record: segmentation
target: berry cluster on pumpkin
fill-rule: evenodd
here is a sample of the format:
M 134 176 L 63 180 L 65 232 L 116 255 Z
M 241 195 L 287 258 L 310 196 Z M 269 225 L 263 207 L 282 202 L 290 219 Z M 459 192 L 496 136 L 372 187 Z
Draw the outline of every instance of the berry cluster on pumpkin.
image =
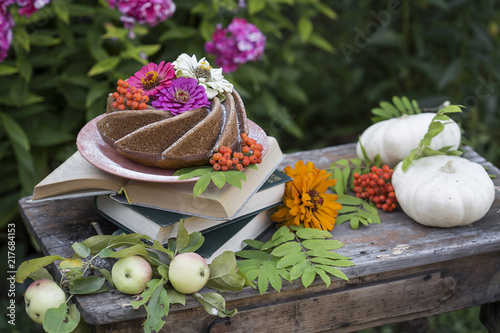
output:
M 214 153 L 209 163 L 212 165 L 214 170 L 219 171 L 219 170 L 224 171 L 236 169 L 236 170 L 241 171 L 246 167 L 252 164 L 258 164 L 262 162 L 262 152 L 263 148 L 261 144 L 258 144 L 256 140 L 248 137 L 247 133 L 242 133 L 241 136 L 243 143 L 240 151 L 233 152 L 231 148 L 224 146 L 220 147 L 218 151 Z
M 391 180 L 394 171 L 387 165 L 385 165 L 380 168 L 376 166 L 372 166 L 369 173 L 365 174 L 353 173 L 353 179 L 354 191 L 357 197 L 364 199 L 367 199 L 375 204 L 378 209 L 381 209 L 387 212 L 393 212 L 397 207 L 397 201 L 394 189 L 392 185 Z

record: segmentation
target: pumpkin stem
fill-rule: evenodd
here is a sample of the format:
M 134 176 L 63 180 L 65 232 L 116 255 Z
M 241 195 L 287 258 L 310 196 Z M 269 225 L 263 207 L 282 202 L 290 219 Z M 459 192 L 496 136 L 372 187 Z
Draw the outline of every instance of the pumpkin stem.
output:
M 454 173 L 456 172 L 454 168 L 453 167 L 453 161 L 449 160 L 446 164 L 446 165 L 441 168 L 440 171 L 447 173 Z

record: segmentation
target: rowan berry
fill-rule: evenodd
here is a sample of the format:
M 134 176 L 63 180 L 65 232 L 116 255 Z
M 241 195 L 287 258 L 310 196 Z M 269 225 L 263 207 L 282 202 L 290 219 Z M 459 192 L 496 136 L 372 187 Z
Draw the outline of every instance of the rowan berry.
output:
M 222 165 L 221 168 L 222 171 L 227 171 L 229 168 L 228 169 L 227 165 Z
M 218 162 L 221 166 L 226 164 L 226 158 L 222 157 L 221 156 L 218 160 Z
M 209 161 L 210 164 L 213 165 L 217 162 L 214 158 L 211 158 Z
M 223 156 L 227 161 L 227 159 L 231 159 L 232 157 L 231 158 L 231 153 L 230 153 L 226 151 L 223 155 Z
M 256 164 L 257 162 L 257 157 L 255 155 L 251 155 L 250 157 L 249 155 L 249 160 L 251 164 Z
M 375 204 L 378 209 L 382 209 L 387 212 L 393 211 L 398 206 L 396 205 L 397 199 L 392 185 L 390 182 L 392 177 L 393 171 L 391 168 L 386 165 L 381 168 L 373 165 L 366 174 L 361 174 L 357 172 L 353 174 L 353 190 L 356 196 L 363 199 L 367 199 Z
M 241 163 L 237 163 L 239 164 L 236 164 L 235 168 L 237 168 L 235 169 L 239 171 L 243 170 L 243 165 Z
M 213 166 L 213 169 L 217 171 L 221 170 L 221 165 L 219 163 L 215 163 Z
M 242 147 L 242 152 L 245 153 L 249 153 L 250 149 L 250 147 L 246 145 Z

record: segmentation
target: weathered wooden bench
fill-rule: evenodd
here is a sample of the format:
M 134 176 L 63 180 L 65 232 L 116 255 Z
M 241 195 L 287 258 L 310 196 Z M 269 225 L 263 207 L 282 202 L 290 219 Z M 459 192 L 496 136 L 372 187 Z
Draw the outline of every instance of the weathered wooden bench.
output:
M 228 320 L 209 315 L 195 300 L 187 299 L 186 306 L 172 306 L 163 331 L 168 332 L 271 332 L 277 330 L 291 332 L 349 332 L 385 324 L 413 320 L 416 332 L 425 332 L 425 324 L 416 319 L 474 306 L 482 305 L 481 320 L 490 332 L 500 332 L 500 196 L 498 191 L 500 182 L 500 178 L 494 179 L 497 190 L 495 201 L 485 217 L 472 225 L 448 229 L 426 227 L 411 221 L 401 210 L 391 213 L 380 212 L 382 223 L 353 230 L 345 223 L 334 228 L 333 237 L 346 245 L 336 252 L 350 257 L 355 266 L 342 269 L 351 281 L 334 280 L 329 288 L 319 279 L 306 289 L 299 283 L 286 283 L 280 293 L 270 290 L 262 296 L 255 290 L 249 287 L 238 293 L 224 293 L 228 309 L 237 308 L 239 313 Z M 19 202 L 21 212 L 27 226 L 45 255 L 72 256 L 71 244 L 96 234 L 92 222 L 97 221 L 105 233 L 110 233 L 116 229 L 95 211 L 92 198 L 64 200 L 30 203 L 28 196 Z M 94 326 L 96 332 L 140 332 L 146 314 L 143 309 L 133 310 L 128 304 L 133 298 L 116 292 L 87 296 L 77 296 L 75 300 L 85 321 Z M 338 146 L 286 155 L 281 167 L 295 164 L 296 160 L 313 161 L 318 168 L 328 169 L 331 163 L 340 159 L 354 157 L 354 144 Z M 497 168 L 473 151 L 468 150 L 465 156 L 488 167 L 489 173 L 498 176 L 500 172 Z

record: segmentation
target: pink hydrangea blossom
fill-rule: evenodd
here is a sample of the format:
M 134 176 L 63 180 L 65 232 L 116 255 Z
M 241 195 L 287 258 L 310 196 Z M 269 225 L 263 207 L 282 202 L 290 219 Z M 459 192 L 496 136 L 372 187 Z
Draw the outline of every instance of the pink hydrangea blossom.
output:
M 48 4 L 51 0 L 17 0 L 17 3 L 20 8 L 19 9 L 19 14 L 23 16 L 28 17 Z
M 169 62 L 162 61 L 159 65 L 154 63 L 150 63 L 146 65 L 139 71 L 129 78 L 128 81 L 130 85 L 140 89 L 144 90 L 144 94 L 153 97 L 157 94 L 160 89 L 170 86 L 173 78 L 175 78 L 175 73 L 174 66 Z
M 12 29 L 14 26 L 14 22 L 13 18 L 8 9 L 8 6 L 14 3 L 15 0 L 6 0 L 0 4 L 0 63 L 7 57 L 8 51 L 10 47 L 12 39 Z
M 173 16 L 176 9 L 175 3 L 171 0 L 107 0 L 110 7 L 114 8 L 116 7 L 122 13 L 121 20 L 126 28 L 132 28 L 137 23 L 150 25 L 151 27 L 155 26 L 159 23 L 164 21 Z
M 157 100 L 152 102 L 152 106 L 158 109 L 169 111 L 175 116 L 187 111 L 210 106 L 210 104 L 204 88 L 198 84 L 197 80 L 193 78 L 180 77 L 172 81 L 172 85 L 159 91 L 157 95 Z
M 266 38 L 256 26 L 248 22 L 244 19 L 238 18 L 234 18 L 227 28 L 228 29 L 224 29 L 218 24 L 211 40 L 205 44 L 205 50 L 209 53 L 214 54 L 216 58 L 216 64 L 226 72 L 232 72 L 236 70 L 238 66 L 250 61 L 256 61 L 260 59 L 264 53 Z

